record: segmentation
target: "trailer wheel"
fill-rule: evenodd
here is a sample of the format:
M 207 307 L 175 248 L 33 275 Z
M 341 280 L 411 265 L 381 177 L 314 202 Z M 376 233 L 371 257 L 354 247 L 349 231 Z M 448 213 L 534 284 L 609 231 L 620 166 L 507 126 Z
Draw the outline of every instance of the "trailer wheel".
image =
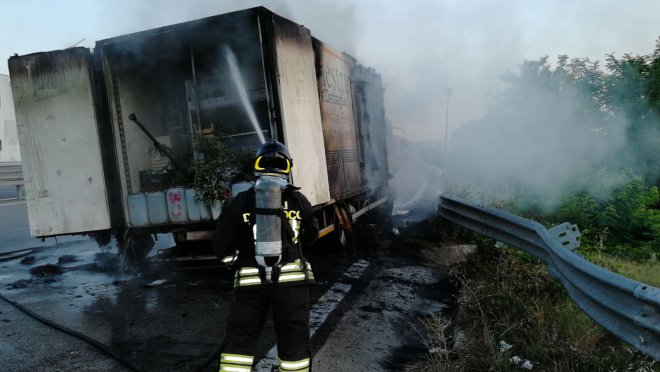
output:
M 127 228 L 123 233 L 120 232 L 117 237 L 117 241 L 120 255 L 128 263 L 132 265 L 140 263 L 144 261 L 144 259 L 154 246 L 155 242 L 150 234 L 143 234 Z

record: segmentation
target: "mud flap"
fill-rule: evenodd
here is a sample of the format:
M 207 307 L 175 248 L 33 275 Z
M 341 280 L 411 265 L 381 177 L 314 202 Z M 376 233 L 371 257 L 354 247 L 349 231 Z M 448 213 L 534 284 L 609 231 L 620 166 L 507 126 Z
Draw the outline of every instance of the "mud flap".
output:
M 354 255 L 357 254 L 357 248 L 355 244 L 353 229 L 352 218 L 348 212 L 347 207 L 344 203 L 337 203 L 334 205 L 335 219 L 334 231 L 332 235 L 332 238 L 342 251 L 348 252 Z

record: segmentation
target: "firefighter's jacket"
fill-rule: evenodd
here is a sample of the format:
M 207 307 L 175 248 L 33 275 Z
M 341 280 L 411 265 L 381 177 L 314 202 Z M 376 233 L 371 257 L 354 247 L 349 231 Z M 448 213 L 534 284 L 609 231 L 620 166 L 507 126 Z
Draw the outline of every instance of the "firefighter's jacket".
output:
M 255 240 L 256 236 L 255 221 L 255 190 L 252 188 L 237 195 L 223 207 L 213 239 L 213 247 L 216 255 L 225 262 L 233 261 L 234 272 L 234 289 L 252 289 L 261 288 L 265 283 L 265 270 L 258 265 L 255 256 Z M 272 270 L 272 285 L 285 286 L 313 283 L 314 279 L 311 267 L 303 255 L 302 248 L 310 246 L 317 240 L 319 232 L 318 224 L 313 214 L 311 205 L 304 195 L 298 191 L 294 186 L 288 185 L 282 193 L 282 259 Z

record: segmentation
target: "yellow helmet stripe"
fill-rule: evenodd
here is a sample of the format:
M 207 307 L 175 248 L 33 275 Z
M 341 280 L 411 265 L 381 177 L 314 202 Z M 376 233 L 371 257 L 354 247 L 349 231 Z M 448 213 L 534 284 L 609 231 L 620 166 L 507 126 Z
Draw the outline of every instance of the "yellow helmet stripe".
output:
M 255 162 L 255 167 L 254 165 L 255 170 L 260 171 L 262 171 L 266 169 L 262 167 L 261 168 L 259 164 L 263 156 L 259 156 Z
M 260 162 L 263 157 L 264 156 L 259 156 L 256 160 L 255 162 L 254 169 L 258 171 L 262 171 L 267 170 L 263 167 L 261 167 Z M 287 165 L 286 169 L 283 169 L 282 172 L 287 174 L 290 173 L 291 169 L 291 161 L 290 163 L 289 159 L 283 159 L 285 160 Z

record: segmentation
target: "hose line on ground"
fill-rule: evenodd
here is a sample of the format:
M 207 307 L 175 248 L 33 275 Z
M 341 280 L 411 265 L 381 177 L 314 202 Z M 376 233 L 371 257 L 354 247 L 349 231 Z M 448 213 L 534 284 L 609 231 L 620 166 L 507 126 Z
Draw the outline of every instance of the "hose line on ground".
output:
M 22 305 L 0 294 L 0 299 L 1 299 L 18 309 L 22 312 L 36 320 L 48 326 L 61 331 L 88 343 L 89 344 L 95 347 L 107 355 L 113 358 L 125 367 L 132 371 L 139 372 L 140 370 L 135 367 L 108 348 L 104 345 L 93 339 L 85 335 L 62 326 L 42 317 L 26 308 Z
M 7 252 L 0 254 L 0 262 L 3 262 L 12 260 L 24 257 L 33 253 L 34 253 L 34 249 L 30 248 L 29 249 L 25 249 L 11 252 Z

